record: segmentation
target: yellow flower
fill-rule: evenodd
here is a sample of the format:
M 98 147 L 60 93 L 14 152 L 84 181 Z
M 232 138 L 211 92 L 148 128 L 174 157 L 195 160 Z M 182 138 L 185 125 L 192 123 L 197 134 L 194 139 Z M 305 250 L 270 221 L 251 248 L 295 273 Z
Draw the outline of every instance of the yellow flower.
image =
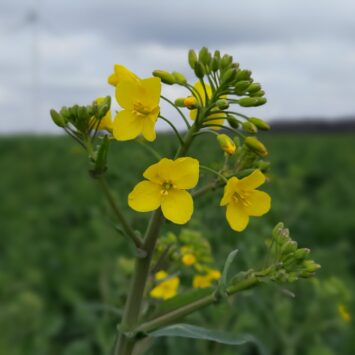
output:
M 195 255 L 191 253 L 188 253 L 182 256 L 182 263 L 187 266 L 190 266 L 196 263 L 197 260 L 196 259 Z
M 121 81 L 126 80 L 131 81 L 129 80 L 134 80 L 138 81 L 140 80 L 138 76 L 137 76 L 122 65 L 118 64 L 117 64 L 115 65 L 114 66 L 114 71 L 107 79 L 109 84 L 116 87 Z
M 271 197 L 266 193 L 255 189 L 265 182 L 265 177 L 260 170 L 257 170 L 248 176 L 240 180 L 236 177 L 229 178 L 224 190 L 224 195 L 220 203 L 221 206 L 226 206 L 226 218 L 231 228 L 236 231 L 243 231 L 246 227 L 249 221 L 249 216 L 260 216 L 268 212 L 271 206 Z
M 216 124 L 221 125 L 224 123 L 225 115 L 224 113 L 218 113 L 214 114 L 210 114 L 207 119 L 215 118 L 217 119 L 206 122 L 206 124 L 210 125 L 211 124 Z M 206 102 L 206 97 L 204 89 L 200 81 L 199 81 L 194 84 L 194 87 L 200 95 L 202 100 L 200 103 L 201 106 L 205 106 Z M 212 94 L 212 90 L 210 86 L 211 85 L 205 84 L 208 99 L 209 98 L 211 98 Z M 190 119 L 195 120 L 197 116 L 197 109 L 194 109 L 190 111 Z M 217 130 L 221 128 L 219 127 L 210 127 Z
M 351 321 L 351 317 L 345 305 L 343 304 L 339 304 L 338 307 L 338 312 L 340 316 L 343 321 L 349 323 Z
M 184 157 L 174 160 L 163 158 L 157 163 L 150 166 L 142 175 L 148 180 L 142 181 L 136 185 L 128 197 L 128 203 L 131 208 L 140 212 L 146 212 L 155 210 L 161 206 L 162 212 L 165 218 L 177 224 L 183 224 L 189 221 L 193 212 L 193 201 L 191 195 L 185 190 L 194 188 L 198 182 L 199 174 L 199 161 L 190 157 Z
M 165 300 L 173 297 L 176 295 L 178 287 L 179 287 L 180 280 L 177 276 L 169 278 L 168 279 L 168 274 L 164 271 L 159 271 L 159 272 L 155 274 L 155 278 L 157 281 L 162 280 L 159 284 L 150 291 L 150 296 L 153 298 L 163 299 Z
M 156 139 L 155 126 L 159 113 L 160 109 L 159 105 L 161 89 L 161 83 L 160 78 L 154 77 L 143 79 L 133 79 L 129 77 L 121 79 L 116 88 L 116 98 L 118 103 L 124 109 L 116 114 L 113 125 L 113 135 L 116 140 L 130 140 L 136 138 L 139 134 L 143 134 L 144 138 L 150 142 Z
M 112 129 L 112 123 L 113 125 L 111 111 L 110 109 L 106 114 L 100 121 L 98 128 L 98 130 L 106 130 L 111 131 Z M 100 97 L 95 100 L 98 104 L 102 103 L 105 99 L 104 97 Z
M 209 269 L 206 275 L 195 275 L 193 279 L 193 287 L 196 288 L 204 288 L 209 287 L 212 285 L 213 281 L 220 279 L 221 275 L 221 274 L 218 270 L 214 269 Z

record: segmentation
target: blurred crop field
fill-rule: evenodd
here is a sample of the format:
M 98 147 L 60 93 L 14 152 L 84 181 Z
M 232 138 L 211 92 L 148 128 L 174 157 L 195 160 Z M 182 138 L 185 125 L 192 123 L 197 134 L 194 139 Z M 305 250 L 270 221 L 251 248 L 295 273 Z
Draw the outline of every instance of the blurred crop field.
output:
M 109 355 L 123 303 L 132 264 L 132 252 L 126 240 L 116 231 L 114 219 L 94 180 L 90 178 L 85 153 L 67 137 L 0 137 L 0 355 Z M 192 354 L 291 355 L 353 355 L 355 350 L 355 309 L 353 297 L 355 285 L 355 134 L 268 134 L 262 138 L 269 150 L 272 167 L 266 188 L 274 200 L 271 212 L 262 218 L 254 218 L 245 232 L 237 234 L 228 227 L 223 210 L 219 206 L 222 190 L 207 194 L 196 200 L 193 221 L 182 227 L 166 223 L 162 232 L 199 231 L 209 240 L 218 266 L 222 268 L 225 258 L 232 249 L 239 248 L 239 254 L 234 266 L 238 272 L 262 264 L 266 241 L 277 222 L 282 221 L 290 228 L 292 237 L 303 247 L 311 248 L 315 260 L 322 265 L 316 279 L 302 281 L 283 287 L 265 285 L 246 292 L 228 301 L 190 316 L 185 322 L 228 331 L 233 334 L 252 333 L 259 341 L 259 347 L 252 344 L 235 347 L 180 338 L 162 339 L 155 343 L 149 354 L 160 355 L 179 355 L 186 351 Z M 126 202 L 128 193 L 141 178 L 143 170 L 156 159 L 137 142 L 116 143 L 111 145 L 108 179 L 115 194 L 136 228 L 142 230 L 150 214 L 130 212 Z M 207 137 L 192 146 L 191 155 L 212 166 L 223 158 L 214 137 Z M 169 156 L 175 150 L 175 143 L 171 136 L 163 135 L 153 144 Z M 207 174 L 201 180 L 212 179 Z

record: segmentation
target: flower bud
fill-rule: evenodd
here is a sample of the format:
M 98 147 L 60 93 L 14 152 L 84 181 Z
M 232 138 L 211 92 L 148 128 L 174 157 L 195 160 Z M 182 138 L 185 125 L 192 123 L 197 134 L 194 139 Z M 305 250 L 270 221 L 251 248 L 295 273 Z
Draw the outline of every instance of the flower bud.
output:
M 300 259 L 305 259 L 310 253 L 310 249 L 306 248 L 303 248 L 296 250 L 294 254 L 295 259 L 302 260 Z
M 305 271 L 309 273 L 313 273 L 322 266 L 316 263 L 312 260 L 305 260 L 303 263 L 303 267 Z
M 242 126 L 243 130 L 249 133 L 255 134 L 255 132 L 256 134 L 258 130 L 257 128 L 254 124 L 249 121 L 246 121 L 242 123 Z
M 265 91 L 264 90 L 260 90 L 256 92 L 248 95 L 251 97 L 263 97 L 265 95 Z
M 223 73 L 221 77 L 221 82 L 224 83 L 228 83 L 233 82 L 236 77 L 237 71 L 235 68 L 230 68 Z
M 185 85 L 187 82 L 186 77 L 182 74 L 178 72 L 174 71 L 173 73 L 172 71 L 172 74 L 175 80 L 175 84 L 176 83 L 180 85 Z
M 259 118 L 254 117 L 250 117 L 252 118 L 249 118 L 249 122 L 253 123 L 255 126 L 261 130 L 268 131 L 266 130 L 270 130 L 270 125 L 266 122 Z
M 238 102 L 240 106 L 245 107 L 255 107 L 260 106 L 266 103 L 267 100 L 265 98 L 261 97 L 244 97 L 240 99 L 239 98 Z
M 228 114 L 226 118 L 229 124 L 232 128 L 238 128 L 240 123 L 241 122 L 237 120 L 234 116 L 229 115 Z
M 248 87 L 247 91 L 251 94 L 255 93 L 261 90 L 261 85 L 258 83 L 253 83 Z
M 185 107 L 185 106 L 184 102 L 186 98 L 184 97 L 180 97 L 182 98 L 177 98 L 175 101 L 175 105 L 179 107 Z
M 220 63 L 220 67 L 222 70 L 227 68 L 231 65 L 233 61 L 233 57 L 227 54 L 225 54 L 222 58 Z
M 256 168 L 257 168 L 263 172 L 265 172 L 269 169 L 270 165 L 270 162 L 261 160 L 258 160 L 256 164 Z
M 224 134 L 219 134 L 217 137 L 217 139 L 223 151 L 230 155 L 234 154 L 236 150 L 236 146 L 234 142 L 228 135 Z
M 58 113 L 58 112 L 53 109 L 51 109 L 50 112 L 51 117 L 53 121 L 57 126 L 62 128 L 65 127 L 67 122 L 63 116 Z
M 160 78 L 163 83 L 170 85 L 175 84 L 176 82 L 174 75 L 166 71 L 160 70 L 154 70 L 152 74 L 153 74 L 153 76 Z
M 191 68 L 194 69 L 195 65 L 198 60 L 196 53 L 193 49 L 190 49 L 188 53 L 188 61 Z
M 250 80 L 252 72 L 249 70 L 242 70 L 238 71 L 236 78 L 236 81 L 239 81 Z
M 202 64 L 206 65 L 210 65 L 211 59 L 211 55 L 206 47 L 202 47 L 200 51 L 199 52 L 199 60 Z
M 203 78 L 204 74 L 204 70 L 202 64 L 200 62 L 196 62 L 194 67 L 194 71 L 196 76 L 197 77 L 201 79 Z
M 248 87 L 250 86 L 251 82 L 247 80 L 241 80 L 243 81 L 238 81 L 235 85 L 235 93 L 238 95 L 242 95 L 246 92 Z M 238 77 L 238 72 L 237 75 Z
M 198 107 L 198 103 L 197 99 L 193 96 L 190 96 L 184 99 L 184 107 L 186 107 L 190 109 L 194 109 Z
M 257 154 L 263 157 L 267 156 L 268 154 L 268 152 L 266 148 L 263 143 L 259 141 L 256 137 L 247 137 L 244 142 L 246 146 Z
M 228 108 L 229 107 L 229 103 L 228 100 L 224 99 L 220 99 L 216 101 L 216 105 L 219 109 L 223 110 Z
M 281 251 L 280 251 L 282 255 L 286 256 L 293 252 L 297 250 L 297 243 L 294 241 L 291 240 L 287 242 L 281 247 Z
M 220 66 L 221 56 L 220 58 L 220 53 L 217 49 L 214 53 L 213 60 L 212 58 L 212 63 L 211 65 L 212 71 L 217 72 Z

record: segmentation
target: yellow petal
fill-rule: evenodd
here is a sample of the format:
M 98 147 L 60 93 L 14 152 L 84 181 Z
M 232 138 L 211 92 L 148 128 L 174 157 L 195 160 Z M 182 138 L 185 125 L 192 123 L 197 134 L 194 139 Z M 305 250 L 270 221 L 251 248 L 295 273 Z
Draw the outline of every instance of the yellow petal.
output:
M 132 72 L 122 65 L 118 64 L 117 64 L 115 65 L 114 66 L 114 73 L 109 76 L 108 79 L 108 83 L 114 86 L 117 86 L 121 81 L 126 80 L 139 80 L 139 78 Z
M 130 111 L 124 110 L 117 113 L 113 123 L 113 135 L 115 139 L 120 140 L 130 140 L 135 138 L 142 132 L 143 128 L 143 121 L 141 117 L 136 115 Z
M 158 106 L 159 104 L 161 92 L 161 79 L 157 77 L 152 77 L 145 79 L 141 80 L 141 84 L 144 91 L 143 95 L 145 95 L 141 98 L 144 103 L 144 104 L 151 107 L 152 109 Z
M 261 216 L 268 212 L 270 210 L 271 204 L 271 197 L 266 193 L 262 191 L 254 190 L 249 192 L 248 201 L 249 204 L 244 207 L 246 212 L 249 216 Z
M 130 207 L 134 210 L 141 212 L 146 212 L 151 211 L 156 209 L 160 206 L 161 202 L 161 186 L 157 184 L 153 183 L 149 181 L 142 181 L 136 185 L 128 197 L 128 203 Z
M 201 97 L 202 101 L 202 103 L 199 96 L 197 95 L 195 96 L 201 106 L 204 106 L 206 103 L 206 97 L 204 89 L 200 81 L 197 81 L 194 85 L 194 87 L 197 91 Z M 212 90 L 210 86 L 211 85 L 205 84 L 206 92 L 207 92 L 207 96 L 209 99 L 212 95 Z M 194 120 L 196 119 L 197 115 L 197 109 L 193 109 L 192 111 L 191 109 L 189 114 L 191 119 Z
M 214 120 L 209 121 L 204 124 L 208 125 L 223 125 L 225 118 L 225 114 L 223 113 L 217 113 L 208 116 L 208 119 L 215 118 Z M 217 130 L 221 129 L 221 127 L 215 126 L 211 127 L 210 128 Z
M 233 178 L 228 179 L 226 186 L 224 188 L 224 194 L 220 202 L 220 206 L 224 206 L 228 204 L 230 201 L 233 195 L 240 180 L 236 177 L 231 177 Z
M 179 158 L 174 161 L 168 173 L 171 180 L 175 188 L 180 189 L 189 189 L 193 188 L 197 185 L 199 177 L 199 160 L 189 157 L 182 157 L 184 158 Z
M 255 189 L 261 185 L 265 182 L 265 177 L 263 173 L 259 170 L 255 170 L 254 172 L 239 181 L 239 185 L 240 189 L 245 190 L 251 190 Z
M 192 198 L 190 194 L 184 190 L 180 190 L 170 189 L 168 194 L 163 196 L 161 206 L 164 217 L 174 223 L 179 224 L 184 224 L 189 221 L 192 215 L 193 211 L 193 202 Z
M 229 224 L 232 229 L 239 232 L 244 230 L 246 227 L 249 221 L 249 219 L 248 215 L 245 211 L 241 205 L 234 202 L 232 202 L 227 205 L 226 213 L 226 217 Z
M 132 111 L 135 109 L 135 104 L 140 101 L 141 97 L 144 96 L 142 88 L 139 81 L 131 80 L 123 80 L 117 85 L 116 90 L 116 99 L 119 105 L 123 108 Z
M 143 176 L 147 179 L 151 181 L 159 184 L 163 184 L 166 181 L 165 172 L 170 170 L 173 163 L 173 160 L 166 158 L 162 158 L 158 163 L 154 164 L 149 167 L 144 171 Z

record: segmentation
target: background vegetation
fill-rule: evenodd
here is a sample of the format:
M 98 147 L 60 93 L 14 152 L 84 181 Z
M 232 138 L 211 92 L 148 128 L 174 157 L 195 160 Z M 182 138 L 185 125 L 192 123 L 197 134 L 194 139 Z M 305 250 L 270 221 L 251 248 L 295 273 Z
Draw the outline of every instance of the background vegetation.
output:
M 81 355 L 108 354 L 111 347 L 130 273 L 132 252 L 116 230 L 111 214 L 95 183 L 89 176 L 86 155 L 72 141 L 63 137 L 24 137 L 0 137 L 0 236 L 0 354 L 25 355 Z M 235 233 L 227 225 L 223 211 L 218 205 L 222 191 L 199 198 L 193 220 L 185 228 L 202 231 L 203 235 L 210 241 L 217 264 L 221 267 L 229 251 L 236 248 L 240 249 L 235 268 L 239 271 L 262 263 L 265 239 L 269 237 L 273 226 L 281 220 L 291 229 L 291 235 L 303 247 L 311 247 L 315 260 L 323 266 L 316 280 L 299 282 L 286 290 L 270 285 L 246 292 L 226 304 L 211 308 L 192 316 L 186 321 L 235 333 L 250 333 L 256 336 L 262 345 L 258 348 L 253 345 L 233 347 L 183 339 L 158 340 L 150 354 L 181 354 L 184 350 L 197 354 L 287 355 L 298 354 L 315 355 L 352 354 L 355 347 L 355 327 L 338 308 L 345 307 L 351 317 L 355 311 L 352 296 L 355 289 L 355 187 L 355 135 L 293 135 L 281 134 L 264 136 L 272 164 L 270 183 L 266 188 L 273 198 L 273 209 L 265 218 L 253 219 L 245 233 Z M 130 212 L 125 202 L 127 194 L 140 178 L 145 167 L 154 162 L 154 157 L 136 142 L 113 144 L 110 151 L 110 168 L 108 175 L 112 187 L 137 228 L 143 228 L 149 215 Z M 191 154 L 200 158 L 206 163 L 215 164 L 223 158 L 214 137 L 207 137 L 193 146 Z M 168 155 L 174 151 L 174 141 L 169 135 L 161 137 L 155 144 Z M 170 229 L 179 234 L 179 227 L 171 224 L 165 226 L 163 233 Z

